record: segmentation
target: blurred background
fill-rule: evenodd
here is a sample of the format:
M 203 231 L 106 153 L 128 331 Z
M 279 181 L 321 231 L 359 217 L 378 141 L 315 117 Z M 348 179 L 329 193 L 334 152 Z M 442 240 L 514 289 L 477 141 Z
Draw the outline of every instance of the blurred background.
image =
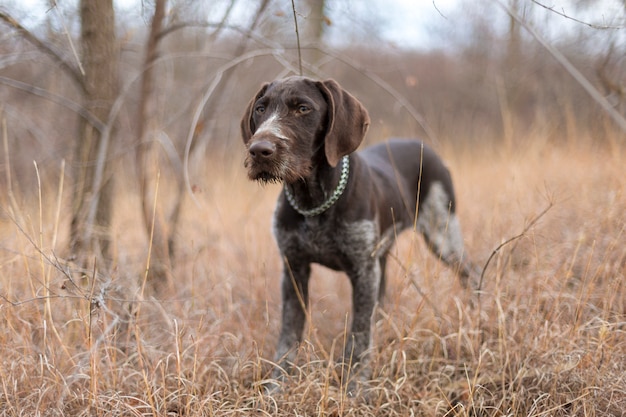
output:
M 580 141 L 590 141 L 596 146 L 622 144 L 624 133 L 616 121 L 538 40 L 561 52 L 623 121 L 626 110 L 626 2 L 622 0 L 566 0 L 550 1 L 519 0 L 481 1 L 457 0 L 412 1 L 300 0 L 295 2 L 299 38 L 296 34 L 292 2 L 285 0 L 155 0 L 0 1 L 0 115 L 3 125 L 0 189 L 36 194 L 38 182 L 57 185 L 63 175 L 73 201 L 62 206 L 72 213 L 70 230 L 73 252 L 86 247 L 106 255 L 116 187 L 128 187 L 142 196 L 145 227 L 150 230 L 157 177 L 167 191 L 161 217 L 164 229 L 175 229 L 183 195 L 210 188 L 210 171 L 224 164 L 242 164 L 244 151 L 238 127 L 243 108 L 263 82 L 300 72 L 319 79 L 334 78 L 366 105 L 373 123 L 365 141 L 372 143 L 390 136 L 421 137 L 438 149 L 450 145 L 456 149 L 481 150 L 502 145 L 510 149 L 529 146 L 531 140 L 567 145 Z M 94 250 L 91 240 L 103 239 Z M 1 203 L 10 194 L 2 192 Z
M 438 140 L 466 143 L 520 139 L 530 130 L 541 130 L 553 140 L 562 141 L 589 134 L 601 142 L 611 127 L 599 106 L 529 33 L 496 2 L 458 0 L 412 1 L 296 0 L 305 75 L 336 79 L 363 102 L 370 112 L 373 123 L 368 140 L 377 140 L 389 135 L 429 137 L 403 105 L 405 101 L 417 112 Z M 158 129 L 168 136 L 180 156 L 196 111 L 203 104 L 192 147 L 202 149 L 199 158 L 224 147 L 240 153 L 238 125 L 242 109 L 261 83 L 298 71 L 298 57 L 291 1 L 285 0 L 167 1 L 155 72 L 153 91 Z M 62 66 L 4 21 L 0 41 L 0 98 L 7 123 L 14 170 L 24 165 L 29 173 L 34 159 L 42 166 L 57 166 L 60 159 L 70 160 L 77 137 L 77 111 L 7 82 L 18 81 L 80 105 L 82 90 Z M 626 77 L 626 4 L 623 0 L 534 2 L 530 0 L 503 0 L 566 56 L 623 114 Z M 115 41 L 119 60 L 117 90 L 123 99 L 116 120 L 114 159 L 121 162 L 137 144 L 138 101 L 142 65 L 155 6 L 153 1 L 115 1 Z M 77 1 L 0 1 L 0 7 L 59 55 L 72 69 L 78 67 L 81 54 L 79 5 Z M 222 79 L 207 100 L 202 99 L 218 76 Z

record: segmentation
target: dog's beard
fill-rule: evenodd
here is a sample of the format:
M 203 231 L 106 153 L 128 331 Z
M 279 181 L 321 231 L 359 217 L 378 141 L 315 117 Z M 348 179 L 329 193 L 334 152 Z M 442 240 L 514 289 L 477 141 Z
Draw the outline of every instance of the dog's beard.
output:
M 250 180 L 257 181 L 263 184 L 275 183 L 279 183 L 283 181 L 281 173 L 281 169 L 280 165 L 272 161 L 267 161 L 263 163 L 257 163 L 249 159 L 246 159 L 245 166 L 248 170 L 248 176 Z
M 259 182 L 264 185 L 268 184 L 272 184 L 281 183 L 283 180 L 279 177 L 269 172 L 259 172 L 252 178 L 251 179 L 256 181 Z
M 282 161 L 270 160 L 259 163 L 247 158 L 245 162 L 245 166 L 248 170 L 248 175 L 249 179 L 265 184 L 283 183 L 292 183 L 306 178 L 310 175 L 311 171 L 310 163 L 296 163 L 292 160 L 280 160 Z

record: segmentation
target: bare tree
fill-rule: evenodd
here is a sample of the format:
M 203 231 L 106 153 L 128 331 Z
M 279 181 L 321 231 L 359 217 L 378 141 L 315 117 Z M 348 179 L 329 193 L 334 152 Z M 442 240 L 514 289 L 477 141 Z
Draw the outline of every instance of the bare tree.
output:
M 107 128 L 106 122 L 113 102 L 118 93 L 117 48 L 114 28 L 115 20 L 112 0 L 82 0 L 80 7 L 82 56 L 78 67 L 67 61 L 63 57 L 54 47 L 36 36 L 5 12 L 0 12 L 0 18 L 14 28 L 28 41 L 51 58 L 76 83 L 84 97 L 83 107 L 75 108 L 71 103 L 35 87 L 19 87 L 28 91 L 66 106 L 77 112 L 81 117 L 78 138 L 74 148 L 75 158 L 73 165 L 74 187 L 72 198 L 72 215 L 70 229 L 70 257 L 78 259 L 82 262 L 92 255 L 105 259 L 109 258 L 109 229 L 112 215 L 113 185 L 108 170 L 107 146 L 102 140 L 102 134 Z M 100 163 L 96 162 L 100 154 Z M 109 133 L 105 139 L 111 138 Z
M 74 183 L 71 225 L 70 230 L 71 236 L 70 248 L 72 255 L 84 259 L 89 253 L 107 260 L 109 257 L 109 230 L 112 218 L 113 198 L 113 182 L 108 162 L 108 147 L 100 131 L 92 124 L 81 118 L 78 138 L 75 148 L 75 158 L 73 166 Z M 99 120 L 106 121 L 118 92 L 118 48 L 115 32 L 115 14 L 112 0 L 81 0 L 80 5 L 82 62 L 84 70 L 85 99 L 84 107 Z M 100 153 L 100 165 L 96 164 Z
M 299 5 L 304 10 L 296 10 L 297 13 L 304 12 L 303 18 L 299 19 L 299 42 L 303 45 L 310 45 L 318 47 L 322 47 L 322 40 L 326 19 L 324 13 L 326 5 L 326 1 L 322 0 L 306 0 Z M 306 59 L 314 63 L 317 62 L 324 56 L 320 50 L 314 49 L 305 55 Z
M 143 219 L 145 228 L 151 240 L 152 253 L 149 259 L 148 274 L 147 278 L 154 288 L 160 288 L 166 283 L 171 283 L 171 259 L 174 254 L 174 240 L 173 235 L 178 223 L 180 208 L 182 203 L 184 186 L 182 172 L 176 172 L 178 194 L 175 199 L 173 211 L 168 215 L 159 200 L 158 196 L 160 156 L 158 141 L 154 139 L 157 133 L 156 117 L 154 92 L 155 70 L 154 64 L 158 57 L 158 46 L 165 17 L 165 11 L 167 0 L 156 0 L 151 26 L 146 45 L 143 68 L 139 103 L 138 132 L 139 143 L 137 147 L 136 158 L 137 175 L 139 180 Z
M 144 226 L 150 239 L 151 251 L 147 273 L 147 280 L 156 290 L 172 283 L 172 267 L 175 254 L 175 234 L 177 229 L 184 196 L 185 186 L 183 168 L 178 162 L 180 158 L 178 154 L 170 154 L 175 151 L 173 146 L 166 147 L 160 146 L 156 116 L 155 81 L 156 62 L 159 55 L 159 43 L 167 35 L 186 26 L 195 26 L 198 22 L 171 22 L 169 26 L 165 26 L 165 12 L 167 0 L 156 0 L 154 12 L 146 46 L 139 103 L 138 132 L 139 143 L 137 148 L 136 159 L 137 173 L 140 186 Z M 167 151 L 176 187 L 175 195 L 166 199 L 158 195 L 159 180 L 163 150 Z M 203 110 L 203 120 L 212 121 L 210 115 L 214 114 L 223 95 L 233 81 L 235 68 L 225 71 L 210 100 Z M 251 32 L 257 27 L 269 4 L 270 0 L 260 0 L 258 8 L 247 32 Z M 248 38 L 244 37 L 235 48 L 234 57 L 241 55 L 246 49 Z M 195 153 L 202 150 L 207 144 L 194 138 L 190 151 Z M 229 12 L 227 12 L 222 21 L 215 29 L 212 38 L 222 29 Z M 203 129 L 196 129 L 196 135 Z

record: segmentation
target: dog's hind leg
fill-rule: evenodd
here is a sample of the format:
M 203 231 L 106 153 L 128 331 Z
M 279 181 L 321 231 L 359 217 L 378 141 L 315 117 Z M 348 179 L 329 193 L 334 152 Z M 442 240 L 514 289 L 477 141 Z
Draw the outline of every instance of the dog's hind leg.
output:
M 464 249 L 463 237 L 458 219 L 455 213 L 451 211 L 450 205 L 451 197 L 447 195 L 442 185 L 436 182 L 431 187 L 424 201 L 420 202 L 417 225 L 418 229 L 423 235 L 429 248 L 438 258 L 455 270 L 459 277 L 462 285 L 466 287 L 476 285 L 476 269 L 467 259 Z

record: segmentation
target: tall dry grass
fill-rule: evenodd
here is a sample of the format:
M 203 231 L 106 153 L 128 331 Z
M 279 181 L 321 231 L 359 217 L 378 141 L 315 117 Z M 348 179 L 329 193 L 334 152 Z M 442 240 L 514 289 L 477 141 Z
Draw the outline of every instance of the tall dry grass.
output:
M 483 265 L 498 245 L 525 231 L 494 254 L 486 270 L 480 297 L 465 292 L 451 273 L 428 252 L 420 237 L 410 232 L 401 235 L 389 261 L 388 295 L 375 326 L 374 373 L 366 400 L 345 397 L 332 363 L 341 349 L 349 316 L 350 285 L 342 275 L 317 267 L 313 272 L 311 313 L 296 373 L 288 378 L 282 391 L 267 397 L 260 385 L 268 377 L 279 324 L 279 258 L 271 233 L 271 215 L 278 188 L 248 182 L 240 162 L 211 161 L 204 177 L 197 178 L 195 204 L 189 196 L 178 242 L 180 253 L 170 290 L 157 296 L 141 284 L 149 250 L 139 219 L 139 202 L 131 186 L 119 192 L 113 241 L 115 257 L 112 271 L 76 270 L 64 254 L 68 190 L 59 184 L 40 189 L 41 198 L 4 198 L 0 229 L 0 416 L 182 415 L 433 416 L 621 416 L 626 408 L 626 188 L 624 148 L 602 149 L 586 143 L 549 144 L 534 136 L 510 148 L 440 149 L 454 174 L 460 215 L 470 256 Z M 552 205 L 529 229 L 528 223 Z

